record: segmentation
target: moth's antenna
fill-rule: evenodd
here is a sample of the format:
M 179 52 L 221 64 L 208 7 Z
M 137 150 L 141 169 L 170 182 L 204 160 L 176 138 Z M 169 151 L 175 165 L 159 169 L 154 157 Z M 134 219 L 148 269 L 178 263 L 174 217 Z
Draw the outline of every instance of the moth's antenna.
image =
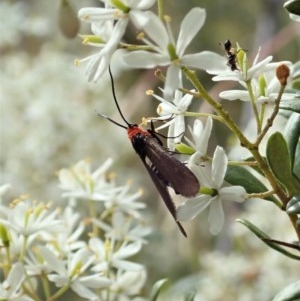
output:
M 105 115 L 101 114 L 96 111 L 97 115 L 104 118 L 117 125 L 120 127 L 125 128 L 123 129 L 127 129 L 127 127 L 121 124 L 110 118 Z
M 111 81 L 112 91 L 113 97 L 118 111 L 121 117 L 128 126 L 130 126 L 130 123 L 127 121 L 122 113 L 122 112 L 119 106 L 118 102 L 116 98 L 114 83 L 113 77 L 110 66 L 109 67 L 109 73 Z

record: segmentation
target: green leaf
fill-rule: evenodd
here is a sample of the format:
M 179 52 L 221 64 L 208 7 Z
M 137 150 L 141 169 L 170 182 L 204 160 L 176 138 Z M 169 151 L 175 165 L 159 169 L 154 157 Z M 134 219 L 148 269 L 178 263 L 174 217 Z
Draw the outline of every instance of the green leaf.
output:
M 269 191 L 268 190 L 264 184 L 260 181 L 250 172 L 245 168 L 240 166 L 230 165 L 228 165 L 226 174 L 225 179 L 225 181 L 232 185 L 237 185 L 242 186 L 246 189 L 247 193 L 263 193 L 267 191 Z M 275 203 L 278 205 L 280 205 L 276 199 L 271 196 L 266 198 L 266 199 Z
M 292 113 L 290 117 L 287 122 L 286 126 L 284 130 L 284 135 L 290 155 L 292 167 L 294 164 L 295 156 L 297 145 L 299 145 L 300 127 L 300 114 L 296 113 Z
M 300 260 L 300 256 L 298 256 L 288 251 L 276 243 L 274 242 L 268 241 L 269 238 L 269 240 L 271 239 L 267 234 L 257 227 L 250 222 L 246 220 L 242 219 L 237 219 L 236 221 L 244 225 L 245 226 L 260 239 L 267 245 L 273 249 L 279 252 L 288 257 L 296 260 Z
M 281 101 L 279 107 L 280 109 L 292 111 L 298 113 L 300 113 L 300 96 L 296 96 L 296 93 L 295 95 L 295 99 L 289 100 Z
M 300 15 L 300 0 L 291 0 L 286 2 L 285 2 L 283 6 L 289 13 L 297 15 Z
M 297 282 L 290 284 L 280 291 L 272 300 L 273 301 L 299 301 L 300 299 L 300 281 L 297 281 Z
M 285 140 L 283 136 L 280 132 L 275 132 L 277 133 L 272 134 L 269 139 L 267 143 L 266 156 L 268 164 L 276 178 L 288 191 L 292 195 L 297 193 L 297 189 L 294 187 L 293 182 L 294 181 L 291 166 L 290 158 L 288 148 Z
M 150 296 L 149 301 L 156 301 L 158 296 L 159 296 L 159 294 L 163 285 L 169 280 L 166 279 L 162 279 L 158 281 L 153 285 Z
M 295 159 L 293 169 L 293 171 L 296 177 L 298 177 L 299 180 L 300 178 L 300 145 L 298 145 L 297 149 L 296 147 Z

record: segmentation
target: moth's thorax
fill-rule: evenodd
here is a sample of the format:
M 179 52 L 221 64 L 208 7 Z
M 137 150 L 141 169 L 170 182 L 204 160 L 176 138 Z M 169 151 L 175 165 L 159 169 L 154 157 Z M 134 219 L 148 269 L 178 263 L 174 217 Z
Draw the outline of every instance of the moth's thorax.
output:
M 127 129 L 128 137 L 131 141 L 135 138 L 133 137 L 140 136 L 148 136 L 151 134 L 148 131 L 144 130 L 137 125 L 130 125 Z

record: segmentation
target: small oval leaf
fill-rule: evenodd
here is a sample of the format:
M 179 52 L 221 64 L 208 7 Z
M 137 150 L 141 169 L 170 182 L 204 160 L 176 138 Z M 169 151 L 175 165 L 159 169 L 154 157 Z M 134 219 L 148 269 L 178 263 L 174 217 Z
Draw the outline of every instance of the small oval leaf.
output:
M 293 178 L 289 153 L 287 145 L 285 140 L 283 136 L 280 132 L 276 132 L 271 135 L 267 143 L 266 156 L 268 164 L 278 181 L 292 194 L 298 193 L 294 187 L 293 182 Z
M 271 241 L 271 239 L 267 234 L 250 222 L 246 220 L 242 219 L 237 219 L 236 221 L 244 225 L 245 226 L 260 239 L 267 245 L 271 248 L 279 252 L 288 257 L 296 260 L 300 260 L 300 256 L 298 256 L 288 251 L 276 243 Z
M 296 113 L 292 113 L 289 119 L 288 120 L 284 130 L 284 135 L 290 155 L 291 161 L 292 167 L 294 163 L 296 149 L 298 144 L 299 144 L 300 128 L 300 114 Z
M 289 100 L 281 101 L 279 106 L 280 108 L 280 109 L 292 111 L 298 113 L 300 113 L 300 96 L 297 96 L 295 93 L 295 99 Z
M 298 145 L 298 147 L 296 149 L 294 162 L 293 169 L 294 174 L 299 180 L 300 178 L 300 145 Z

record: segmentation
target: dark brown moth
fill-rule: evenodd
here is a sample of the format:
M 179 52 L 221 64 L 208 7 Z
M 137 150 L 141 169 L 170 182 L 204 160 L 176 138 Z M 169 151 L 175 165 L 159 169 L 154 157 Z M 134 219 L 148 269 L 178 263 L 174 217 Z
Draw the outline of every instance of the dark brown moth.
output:
M 176 193 L 186 197 L 193 197 L 198 193 L 200 186 L 198 180 L 192 172 L 170 152 L 165 148 L 164 148 L 162 143 L 155 133 L 153 128 L 145 130 L 140 127 L 136 124 L 131 124 L 126 120 L 121 111 L 116 98 L 113 79 L 110 68 L 109 70 L 112 84 L 112 90 L 115 103 L 119 113 L 126 125 L 123 125 L 113 120 L 106 116 L 99 114 L 98 115 L 107 119 L 113 123 L 127 130 L 128 137 L 131 142 L 134 149 L 139 156 L 169 211 L 173 217 L 183 235 L 187 237 L 187 235 L 183 227 L 177 220 L 176 211 L 176 207 L 167 188 L 171 187 Z

